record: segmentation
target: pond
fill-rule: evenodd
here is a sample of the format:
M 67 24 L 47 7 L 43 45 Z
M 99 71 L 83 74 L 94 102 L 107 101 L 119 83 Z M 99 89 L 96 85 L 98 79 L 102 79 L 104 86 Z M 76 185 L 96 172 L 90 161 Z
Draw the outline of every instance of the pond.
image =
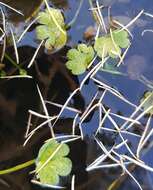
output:
M 0 140 L 1 144 L 0 153 L 0 171 L 34 159 L 38 156 L 38 153 L 44 142 L 51 137 L 50 125 L 54 124 L 54 131 L 57 136 L 71 135 L 75 127 L 75 134 L 82 137 L 68 143 L 70 150 L 68 156 L 72 162 L 72 172 L 67 176 L 61 177 L 58 185 L 66 187 L 65 189 L 87 190 L 125 190 L 129 189 L 134 190 L 140 189 L 147 190 L 153 189 L 153 172 L 152 128 L 153 124 L 152 117 L 144 114 L 143 106 L 139 106 L 145 93 L 153 90 L 153 56 L 152 52 L 153 48 L 153 2 L 144 0 L 135 1 L 133 0 L 105 0 L 93 1 L 94 8 L 99 4 L 102 15 L 107 28 L 109 28 L 109 18 L 115 26 L 114 19 L 125 26 L 131 23 L 128 29 L 131 44 L 125 55 L 120 67 L 116 67 L 116 62 L 112 59 L 107 62 L 110 68 L 98 70 L 91 78 L 92 72 L 84 83 L 82 83 L 94 67 L 89 68 L 87 71 L 80 75 L 74 75 L 65 67 L 67 59 L 66 55 L 71 47 L 76 47 L 78 43 L 93 44 L 94 38 L 97 33 L 98 27 L 92 13 L 91 5 L 88 0 L 49 0 L 49 6 L 60 9 L 65 18 L 65 23 L 70 23 L 75 17 L 75 22 L 68 29 L 68 39 L 66 45 L 57 51 L 50 52 L 41 47 L 30 68 L 28 66 L 36 52 L 40 42 L 37 38 L 36 33 L 37 22 L 34 22 L 20 41 L 15 46 L 13 41 L 17 42 L 22 33 L 36 17 L 40 11 L 45 10 L 45 3 L 41 0 L 34 1 L 24 0 L 0 0 L 1 13 L 0 20 L 0 29 L 4 29 L 4 17 L 6 22 L 5 26 L 6 34 L 0 33 L 4 38 L 0 42 L 0 70 L 1 74 L 0 85 Z M 30 172 L 34 170 L 36 166 L 32 165 L 21 170 L 3 175 L 0 175 L 0 190 L 29 190 L 54 189 L 36 183 L 30 180 L 36 180 L 36 175 Z M 30 136 L 26 136 L 27 124 L 32 131 L 43 122 L 44 118 L 35 114 L 38 113 L 54 117 L 61 113 L 59 118 L 51 123 L 45 125 Z M 140 159 L 132 154 L 138 151 L 137 147 L 141 139 L 143 142 L 148 134 L 150 135 L 141 152 Z M 80 87 L 81 83 L 81 89 L 76 92 L 68 103 L 68 107 L 61 112 L 61 108 L 76 89 Z M 100 160 L 99 164 L 94 166 L 93 162 L 103 155 L 105 156 L 104 163 Z M 118 167 L 114 165 L 117 158 L 122 167 Z M 98 65 L 101 59 L 97 58 L 93 66 Z M 32 117 L 29 126 L 29 113 L 31 113 Z M 123 128 L 123 132 L 116 129 L 118 126 Z M 142 139 L 144 132 L 147 127 L 146 136 Z M 125 161 L 131 163 L 123 167 Z M 109 186 L 116 180 L 114 187 Z M 149 106 L 153 105 L 153 101 L 149 101 Z M 24 77 L 25 71 L 28 76 L 34 77 Z M 7 75 L 16 77 L 6 78 Z M 47 111 L 43 108 L 45 103 Z M 90 36 L 89 40 L 84 36 Z M 105 147 L 108 151 L 106 156 Z M 74 189 L 72 186 L 74 178 Z M 30 137 L 27 142 L 26 137 Z M 103 29 L 102 34 L 106 33 Z M 6 35 L 8 39 L 4 40 Z M 13 38 L 11 32 L 14 34 Z M 4 49 L 4 42 L 6 46 Z

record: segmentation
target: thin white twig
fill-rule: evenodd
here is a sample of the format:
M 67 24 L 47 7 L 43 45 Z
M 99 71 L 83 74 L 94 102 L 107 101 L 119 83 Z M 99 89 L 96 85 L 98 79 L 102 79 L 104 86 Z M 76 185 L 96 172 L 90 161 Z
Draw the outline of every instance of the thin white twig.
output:
M 43 39 L 37 48 L 28 66 L 29 69 L 32 65 L 41 47 L 44 42 L 44 41 Z
M 23 16 L 25 15 L 20 11 L 19 11 L 16 9 L 10 6 L 9 5 L 2 2 L 0 2 L 0 4 L 10 9 Z

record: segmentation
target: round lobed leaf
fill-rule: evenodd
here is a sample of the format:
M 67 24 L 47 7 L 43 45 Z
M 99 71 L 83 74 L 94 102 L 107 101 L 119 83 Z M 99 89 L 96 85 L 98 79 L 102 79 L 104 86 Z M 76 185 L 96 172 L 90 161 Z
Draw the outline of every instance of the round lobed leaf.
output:
M 92 60 L 94 57 L 94 51 L 92 47 L 90 46 L 88 47 L 87 45 L 83 44 L 79 44 L 77 48 L 78 49 L 72 49 L 68 51 L 67 56 L 68 60 L 66 64 L 66 66 L 70 71 L 71 69 L 72 74 L 77 75 L 83 74 L 86 70 L 88 65 Z
M 45 48 L 49 50 L 57 50 L 61 48 L 66 44 L 67 40 L 67 33 L 64 27 L 65 27 L 64 18 L 60 10 L 58 9 L 50 8 L 49 11 L 46 8 L 45 12 L 40 12 L 38 16 L 38 23 L 42 25 L 36 27 L 36 35 L 38 40 L 46 40 L 45 44 Z
M 59 176 L 67 176 L 71 171 L 72 167 L 72 163 L 70 159 L 65 156 L 67 156 L 69 152 L 69 148 L 68 145 L 62 143 L 62 144 L 59 143 L 55 140 L 49 140 L 42 146 L 39 152 L 36 162 L 36 175 L 39 180 L 40 178 L 40 182 L 44 184 L 48 184 L 55 185 L 59 183 Z M 46 162 L 49 158 L 49 160 L 46 164 Z M 57 148 L 59 148 L 58 151 L 57 150 Z M 57 152 L 55 153 L 56 150 Z M 59 147 L 60 145 L 60 149 Z

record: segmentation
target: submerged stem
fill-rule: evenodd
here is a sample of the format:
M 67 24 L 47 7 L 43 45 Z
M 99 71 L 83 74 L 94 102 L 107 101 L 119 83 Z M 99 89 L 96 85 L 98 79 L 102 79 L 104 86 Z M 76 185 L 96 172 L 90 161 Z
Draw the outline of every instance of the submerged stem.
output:
M 2 175 L 14 172 L 25 168 L 34 164 L 35 163 L 35 159 L 28 161 L 24 163 L 18 165 L 8 169 L 2 170 L 0 170 L 0 175 Z
M 17 69 L 21 69 L 21 67 L 8 55 L 5 51 L 5 53 L 4 57 L 9 61 L 13 64 L 11 65 L 14 65 Z

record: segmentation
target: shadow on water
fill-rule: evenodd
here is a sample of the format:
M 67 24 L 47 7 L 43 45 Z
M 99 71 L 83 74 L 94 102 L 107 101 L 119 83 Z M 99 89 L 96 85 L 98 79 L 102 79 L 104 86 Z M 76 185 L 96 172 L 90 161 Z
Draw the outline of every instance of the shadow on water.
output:
M 38 112 L 42 112 L 42 108 L 36 85 L 38 84 L 45 100 L 52 101 L 62 104 L 66 101 L 72 91 L 78 87 L 81 79 L 73 76 L 67 71 L 64 65 L 66 53 L 70 47 L 66 47 L 53 55 L 49 55 L 45 54 L 42 48 L 32 68 L 28 70 L 28 74 L 34 76 L 34 79 L 17 79 L 7 80 L 1 79 L 0 84 L 0 141 L 1 145 L 0 152 L 0 169 L 8 168 L 15 165 L 32 159 L 36 157 L 39 149 L 46 139 L 50 138 L 50 132 L 47 126 L 37 132 L 25 147 L 21 146 L 24 142 L 24 136 L 26 129 L 28 117 L 28 110 L 34 110 Z M 153 68 L 151 64 L 153 60 L 152 52 L 153 46 L 153 36 L 150 34 L 142 37 L 141 33 L 145 27 L 153 27 L 149 19 L 143 18 L 132 30 L 135 37 L 133 41 L 134 44 L 129 51 L 124 65 L 122 69 L 128 73 L 128 77 L 114 76 L 104 73 L 98 73 L 97 77 L 119 89 L 126 97 L 136 104 L 139 102 L 140 98 L 148 88 L 137 80 L 138 77 L 135 78 L 135 72 L 138 76 L 143 73 L 149 80 L 153 80 L 152 72 Z M 109 184 L 119 176 L 122 171 L 113 169 L 107 170 L 98 170 L 88 173 L 85 169 L 89 163 L 90 163 L 101 154 L 101 150 L 91 136 L 96 131 L 97 115 L 96 110 L 87 119 L 83 125 L 86 136 L 83 141 L 79 140 L 70 143 L 70 154 L 73 164 L 72 174 L 76 174 L 76 190 L 107 190 Z M 5 175 L 0 177 L 0 190 L 39 190 L 47 188 L 34 185 L 29 181 L 34 177 L 28 173 L 35 168 L 30 167 L 23 170 L 10 174 Z M 139 11 L 143 8 L 147 11 L 153 10 L 153 3 L 145 3 L 146 1 L 140 0 L 139 3 L 130 0 L 102 1 L 98 1 L 107 5 L 112 5 L 112 15 L 120 17 L 126 22 L 135 15 Z M 6 8 L 5 9 L 9 21 L 15 23 L 15 28 L 22 24 L 22 30 L 24 27 L 23 21 L 28 19 L 34 15 L 42 4 L 42 0 L 32 1 L 28 0 L 24 1 L 18 0 L 14 1 L 8 0 L 1 1 L 6 3 L 24 13 L 24 17 L 18 15 Z M 87 27 L 94 23 L 88 10 L 89 6 L 87 1 L 85 0 L 80 13 L 79 17 L 74 26 L 69 32 L 70 39 L 68 44 L 72 45 L 83 39 L 83 33 Z M 36 44 L 34 33 L 31 29 L 25 38 L 18 49 L 21 64 L 22 68 L 26 68 L 34 53 Z M 94 93 L 97 89 L 93 83 L 89 82 L 81 93 L 76 94 L 73 100 L 74 107 L 82 111 L 92 98 Z M 69 22 L 74 15 L 74 10 L 78 5 L 78 1 L 73 0 L 67 1 L 52 0 L 53 5 L 65 10 L 66 18 Z M 71 130 L 73 121 L 73 115 L 69 114 L 60 119 L 56 124 L 55 131 L 58 134 L 71 134 Z M 121 103 L 113 97 L 109 96 L 103 101 L 107 106 L 112 108 L 115 113 L 119 112 L 125 116 L 131 111 L 128 107 Z M 145 171 L 135 167 L 134 172 L 143 186 L 143 190 L 150 190 L 153 188 L 149 186 L 149 178 L 143 179 L 143 177 L 148 175 Z M 111 147 L 111 143 L 116 140 L 113 133 L 110 139 L 110 134 L 102 133 L 98 137 L 101 141 Z M 123 190 L 126 189 L 136 190 L 137 188 L 133 182 L 127 176 L 122 185 L 119 189 Z M 17 74 L 18 70 L 12 66 L 9 61 L 5 58 L 6 70 L 8 74 Z M 67 189 L 71 189 L 71 176 L 61 179 L 61 184 L 67 184 Z M 56 115 L 59 111 L 57 107 L 48 105 L 49 115 Z M 12 46 L 8 46 L 6 51 L 13 59 L 15 58 L 14 51 Z M 34 127 L 43 121 L 34 117 L 33 121 Z M 153 166 L 153 161 L 146 158 L 147 162 Z M 134 67 L 129 67 L 133 63 Z M 80 133 L 78 128 L 76 133 Z

